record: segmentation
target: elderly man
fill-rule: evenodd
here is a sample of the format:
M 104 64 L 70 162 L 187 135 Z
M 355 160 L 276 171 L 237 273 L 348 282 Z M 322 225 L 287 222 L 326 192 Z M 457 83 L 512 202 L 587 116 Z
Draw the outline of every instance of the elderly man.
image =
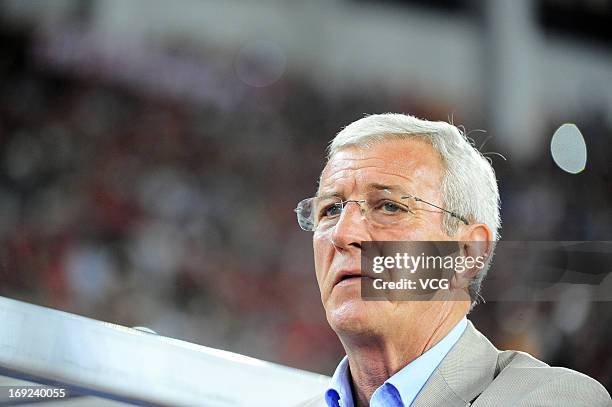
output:
M 477 301 L 481 281 L 486 273 L 486 267 L 454 277 L 450 291 L 452 298 L 433 301 L 364 301 L 361 296 L 361 257 L 364 241 L 466 241 L 466 252 L 492 251 L 500 227 L 499 198 L 496 179 L 492 167 L 455 126 L 442 122 L 431 122 L 400 114 L 370 115 L 351 124 L 338 133 L 330 145 L 328 162 L 322 172 L 316 196 L 300 202 L 296 210 L 301 228 L 314 232 L 313 239 L 316 275 L 328 322 L 339 338 L 347 354 L 336 369 L 327 392 L 306 404 L 334 407 L 369 406 L 612 406 L 610 396 L 597 381 L 572 370 L 551 367 L 525 353 L 513 351 L 498 351 L 465 317 Z

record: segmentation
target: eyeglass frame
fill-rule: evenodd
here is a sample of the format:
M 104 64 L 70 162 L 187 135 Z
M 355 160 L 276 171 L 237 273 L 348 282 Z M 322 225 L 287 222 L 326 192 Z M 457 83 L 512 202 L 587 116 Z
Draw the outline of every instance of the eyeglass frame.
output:
M 410 194 L 406 194 L 402 196 L 401 195 L 400 199 L 413 199 L 417 202 L 421 202 L 428 205 L 436 208 L 463 222 L 465 225 L 469 225 L 467 218 L 461 215 L 456 212 L 443 208 L 418 197 Z M 298 202 L 298 206 L 293 210 L 295 211 L 298 219 L 298 224 L 302 230 L 307 231 L 314 232 L 316 229 L 313 222 L 313 227 L 311 230 L 303 228 L 300 222 L 299 205 L 303 202 L 307 200 L 317 198 L 316 197 L 306 198 Z M 338 203 L 342 205 L 342 209 L 343 211 L 346 203 L 354 202 L 360 205 L 366 202 L 366 200 L 342 200 Z

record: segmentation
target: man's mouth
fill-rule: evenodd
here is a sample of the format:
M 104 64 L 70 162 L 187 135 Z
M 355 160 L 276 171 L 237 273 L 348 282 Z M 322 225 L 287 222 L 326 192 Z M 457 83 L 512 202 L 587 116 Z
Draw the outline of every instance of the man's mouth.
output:
M 354 271 L 341 271 L 338 275 L 334 284 L 334 285 L 346 285 L 350 284 L 354 282 L 360 282 L 364 278 L 372 278 L 362 274 L 360 270 L 356 270 Z

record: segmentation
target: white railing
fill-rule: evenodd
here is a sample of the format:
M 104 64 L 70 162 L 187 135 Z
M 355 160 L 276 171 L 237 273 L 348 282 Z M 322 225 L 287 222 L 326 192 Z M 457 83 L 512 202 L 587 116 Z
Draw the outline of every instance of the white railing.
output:
M 263 361 L 242 355 L 198 345 L 35 305 L 0 297 L 0 374 L 4 376 L 4 384 L 8 378 L 25 379 L 32 382 L 61 385 L 94 396 L 145 405 L 195 406 L 290 406 L 298 404 L 324 391 L 328 377 Z

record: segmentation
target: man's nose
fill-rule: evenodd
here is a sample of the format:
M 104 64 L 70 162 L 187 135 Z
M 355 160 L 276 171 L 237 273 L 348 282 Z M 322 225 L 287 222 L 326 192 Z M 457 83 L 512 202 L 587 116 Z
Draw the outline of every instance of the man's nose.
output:
M 369 234 L 365 215 L 360 204 L 356 202 L 348 202 L 345 207 L 332 231 L 331 240 L 337 250 L 342 251 L 357 249 L 361 250 L 361 242 L 369 240 Z

